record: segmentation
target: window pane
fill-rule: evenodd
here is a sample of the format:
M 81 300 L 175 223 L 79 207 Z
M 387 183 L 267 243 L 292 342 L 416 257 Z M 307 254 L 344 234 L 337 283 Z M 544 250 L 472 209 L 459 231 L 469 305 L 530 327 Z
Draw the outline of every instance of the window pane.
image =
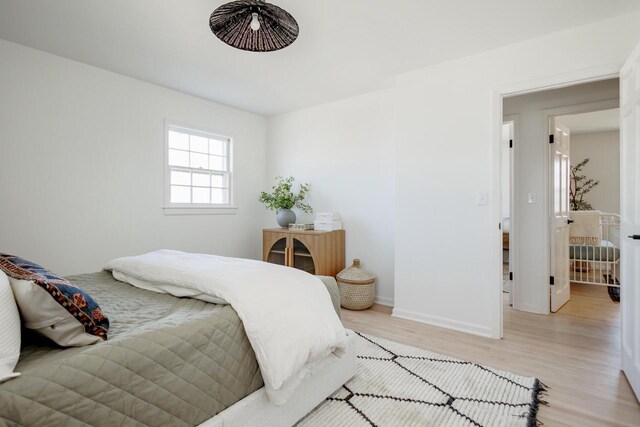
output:
M 226 176 L 222 174 L 213 174 L 211 177 L 211 185 L 214 187 L 228 187 Z
M 219 170 L 226 171 L 227 169 L 227 157 L 209 156 L 210 162 L 210 169 L 215 170 Z
M 226 155 L 226 149 L 227 143 L 228 142 L 215 139 L 209 139 L 209 153 L 224 156 Z
M 185 150 L 189 150 L 189 134 L 180 133 L 175 131 L 169 131 L 168 135 L 169 137 L 169 147 L 171 148 Z
M 218 204 L 224 204 L 228 203 L 228 190 L 226 189 L 218 189 L 214 188 L 210 191 L 212 191 L 212 199 L 211 203 Z
M 169 165 L 174 166 L 178 166 L 189 167 L 189 153 L 185 151 L 180 151 L 172 149 L 169 149 Z
M 193 172 L 193 184 L 191 185 L 205 187 L 210 187 L 210 176 L 207 172 L 207 174 Z
M 190 166 L 193 168 L 197 168 L 208 169 L 208 164 L 207 157 L 209 157 L 205 154 L 195 153 L 190 153 Z
M 184 186 L 177 186 L 171 185 L 171 203 L 191 203 L 191 188 Z
M 167 156 L 170 176 L 169 177 L 170 203 L 178 205 L 211 205 L 229 205 L 231 197 L 231 177 L 230 164 L 231 147 L 229 139 L 199 131 L 192 131 L 178 127 L 170 126 L 167 133 L 167 143 L 168 147 Z
M 193 187 L 193 203 L 211 203 L 210 200 L 210 189 L 208 188 Z
M 193 151 L 203 153 L 208 153 L 208 142 L 207 138 L 191 135 L 191 151 Z
M 191 185 L 191 173 L 189 172 L 172 170 L 171 173 L 171 184 L 176 185 Z

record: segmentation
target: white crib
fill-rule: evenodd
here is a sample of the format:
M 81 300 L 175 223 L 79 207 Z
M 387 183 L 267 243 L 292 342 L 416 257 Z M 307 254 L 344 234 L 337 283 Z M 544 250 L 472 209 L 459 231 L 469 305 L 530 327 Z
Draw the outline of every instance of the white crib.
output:
M 570 249 L 569 253 L 571 262 L 570 275 L 570 281 L 585 284 L 608 286 L 611 297 L 615 300 L 619 295 L 620 279 L 620 216 L 616 214 L 604 213 L 597 211 L 571 212 L 571 218 L 574 222 L 571 226 Z M 595 216 L 595 225 L 593 215 L 599 215 L 599 220 Z

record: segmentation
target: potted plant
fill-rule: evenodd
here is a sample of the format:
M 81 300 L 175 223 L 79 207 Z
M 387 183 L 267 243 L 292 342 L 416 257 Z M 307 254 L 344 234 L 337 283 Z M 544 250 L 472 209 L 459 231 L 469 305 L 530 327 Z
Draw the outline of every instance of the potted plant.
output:
M 309 183 L 301 184 L 298 193 L 291 192 L 295 178 L 292 176 L 285 178 L 281 176 L 276 176 L 276 183 L 272 188 L 272 193 L 261 192 L 259 199 L 260 202 L 265 204 L 268 209 L 273 210 L 277 212 L 277 222 L 281 227 L 286 228 L 292 223 L 296 222 L 296 215 L 291 209 L 295 207 L 306 213 L 312 213 L 312 206 L 303 202 L 309 189 Z
M 584 196 L 600 183 L 599 181 L 589 178 L 581 172 L 585 165 L 589 162 L 590 158 L 586 158 L 574 166 L 570 166 L 570 198 L 571 210 L 575 211 L 586 210 L 592 210 L 593 208 L 591 204 L 584 200 Z

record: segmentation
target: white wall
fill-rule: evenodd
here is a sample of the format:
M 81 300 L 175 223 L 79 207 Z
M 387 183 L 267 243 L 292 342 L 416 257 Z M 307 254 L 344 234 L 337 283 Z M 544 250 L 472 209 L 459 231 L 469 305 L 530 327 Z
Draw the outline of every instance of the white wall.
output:
M 258 214 L 257 194 L 264 186 L 266 174 L 266 120 L 262 117 L 0 40 L 0 251 L 16 254 L 38 262 L 61 274 L 97 271 L 111 258 L 165 248 L 256 258 L 260 257 L 262 216 Z M 164 216 L 163 209 L 164 118 L 177 119 L 233 137 L 235 142 L 237 215 Z
M 316 210 L 338 210 L 345 216 L 348 258 L 360 256 L 379 277 L 379 296 L 394 299 L 394 315 L 483 335 L 500 336 L 500 235 L 497 227 L 501 212 L 498 194 L 500 175 L 494 142 L 499 138 L 501 106 L 495 92 L 508 86 L 544 86 L 553 75 L 556 83 L 564 82 L 561 73 L 580 72 L 586 77 L 617 69 L 640 37 L 639 14 L 633 14 L 570 30 L 400 75 L 394 88 L 274 117 L 269 119 L 269 179 L 278 174 L 293 175 L 312 184 L 311 201 Z M 537 248 L 549 245 L 544 231 L 547 205 L 544 199 L 536 208 L 539 215 L 533 227 Z M 488 206 L 475 206 L 476 192 L 489 193 Z M 531 160 L 531 168 L 538 167 L 547 150 L 544 145 Z M 532 281 L 548 280 L 548 268 L 537 268 Z M 540 267 L 547 262 L 543 251 L 538 250 L 532 262 Z M 395 166 L 388 168 L 394 157 L 388 145 L 395 142 Z M 268 213 L 267 225 L 275 225 L 273 214 Z M 395 200 L 395 211 L 382 201 Z M 388 179 L 395 174 L 395 185 L 387 185 Z M 395 259 L 395 266 L 388 265 L 390 259 Z M 393 248 L 388 242 L 395 237 Z
M 394 186 L 395 166 L 393 97 L 390 91 L 380 91 L 275 117 L 269 119 L 268 175 L 270 180 L 277 175 L 294 175 L 298 183 L 308 181 L 311 185 L 309 201 L 316 212 L 336 211 L 341 213 L 346 231 L 346 248 L 347 266 L 355 258 L 360 258 L 364 267 L 377 275 L 377 290 L 378 302 L 389 305 L 393 304 L 393 266 L 394 262 L 395 194 Z M 274 213 L 267 212 L 266 226 L 276 226 Z M 311 222 L 314 216 L 298 213 L 298 222 Z M 414 218 L 417 227 L 423 227 L 421 217 Z
M 586 158 L 591 159 L 583 169 L 582 173 L 588 177 L 600 181 L 600 184 L 592 189 L 585 198 L 595 209 L 605 212 L 620 213 L 620 150 L 619 131 L 609 131 L 605 132 L 599 132 L 571 134 L 571 163 L 576 164 Z
M 498 229 L 500 214 L 499 192 L 500 186 L 499 151 L 501 109 L 497 92 L 536 87 L 565 82 L 569 73 L 579 73 L 583 77 L 599 75 L 619 67 L 640 38 L 640 15 L 633 14 L 557 33 L 401 75 L 396 86 L 397 148 L 395 278 L 395 302 L 394 315 L 483 335 L 500 337 L 500 233 Z M 541 246 L 548 246 L 544 220 L 540 219 L 532 225 Z M 476 192 L 489 192 L 489 206 L 479 206 L 475 204 Z M 530 161 L 533 167 L 539 167 L 548 147 L 540 146 L 539 151 Z M 535 280 L 545 281 L 549 268 L 534 270 Z M 542 265 L 548 262 L 541 251 L 531 262 Z M 538 210 L 546 213 L 547 203 L 539 200 Z M 427 226 L 415 227 L 415 218 L 419 219 Z

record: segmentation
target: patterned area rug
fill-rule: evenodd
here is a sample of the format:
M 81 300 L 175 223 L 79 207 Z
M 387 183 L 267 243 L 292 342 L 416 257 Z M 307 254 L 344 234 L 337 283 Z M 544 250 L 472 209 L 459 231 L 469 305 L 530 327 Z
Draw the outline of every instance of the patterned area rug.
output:
M 304 427 L 329 426 L 536 426 L 538 405 L 545 402 L 538 399 L 545 389 L 536 378 L 524 377 L 497 370 L 375 337 L 358 333 L 357 345 L 358 365 L 356 375 L 348 382 L 297 424 Z

